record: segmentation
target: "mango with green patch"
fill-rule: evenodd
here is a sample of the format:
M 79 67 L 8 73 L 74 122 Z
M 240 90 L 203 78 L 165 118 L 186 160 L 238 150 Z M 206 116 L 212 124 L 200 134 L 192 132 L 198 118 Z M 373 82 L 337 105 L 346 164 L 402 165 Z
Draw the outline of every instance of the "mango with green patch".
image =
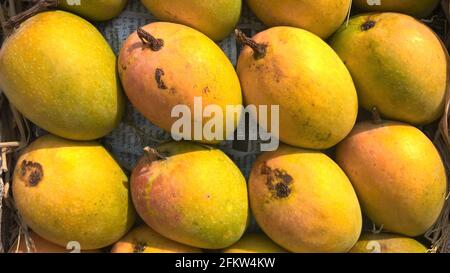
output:
M 69 242 L 74 241 L 79 243 L 82 250 L 87 250 L 103 248 L 119 240 L 134 224 L 135 215 L 128 189 L 128 179 L 120 167 L 106 150 L 96 142 L 76 142 L 63 139 L 50 135 L 46 135 L 31 143 L 19 158 L 13 174 L 13 184 L 12 188 L 17 209 L 26 224 L 41 237 L 65 248 Z
M 344 172 L 327 156 L 323 153 L 294 148 L 283 144 L 277 151 L 263 153 L 257 160 L 251 172 L 249 183 L 249 195 L 252 212 L 258 224 L 271 239 L 282 247 L 292 252 L 346 252 L 352 248 L 359 238 L 362 226 L 362 218 L 361 211 L 357 197 L 351 184 Z
M 27 20 L 18 27 L 11 36 L 6 39 L 0 51 L 0 87 L 9 100 L 22 114 L 40 127 L 56 135 L 73 140 L 91 140 L 103 137 L 115 128 L 122 118 L 124 109 L 124 97 L 119 84 L 116 72 L 116 58 L 111 48 L 98 30 L 88 22 L 78 16 L 62 11 L 51 11 L 38 14 Z
M 285 143 L 298 147 L 314 149 L 326 149 L 335 145 L 349 133 L 355 123 L 358 111 L 358 101 L 355 87 L 349 72 L 336 53 L 321 39 L 308 31 L 291 27 L 275 27 L 257 34 L 251 40 L 238 31 L 238 39 L 245 44 L 238 61 L 237 70 L 241 83 L 246 104 L 258 106 L 268 106 L 269 118 L 273 115 L 271 106 L 279 106 L 279 139 Z M 271 131 L 270 120 L 267 126 L 260 121 L 260 125 Z
M 138 213 L 149 226 L 157 232 L 170 239 L 191 246 L 207 249 L 220 249 L 225 248 L 237 242 L 245 231 L 248 219 L 248 210 L 247 187 L 245 179 L 235 164 L 220 150 L 186 142 L 174 142 L 161 145 L 156 149 L 148 149 L 133 171 L 131 179 L 131 190 L 134 204 Z
M 75 13 L 86 18 L 90 20 L 97 21 L 104 21 L 112 19 L 120 14 L 123 10 L 128 2 L 128 0 L 81 0 L 79 5 L 72 4 L 69 2 L 75 2 L 68 0 L 58 0 L 58 7 L 67 11 Z
M 361 15 L 351 18 L 348 27 L 342 27 L 333 37 L 331 42 L 332 46 L 347 66 L 353 77 L 361 104 L 366 109 L 370 111 L 374 106 L 386 118 L 410 123 L 418 125 L 429 124 L 442 116 L 444 108 L 444 102 L 447 84 L 447 61 L 446 52 L 437 35 L 425 25 L 410 16 L 394 13 L 378 13 Z

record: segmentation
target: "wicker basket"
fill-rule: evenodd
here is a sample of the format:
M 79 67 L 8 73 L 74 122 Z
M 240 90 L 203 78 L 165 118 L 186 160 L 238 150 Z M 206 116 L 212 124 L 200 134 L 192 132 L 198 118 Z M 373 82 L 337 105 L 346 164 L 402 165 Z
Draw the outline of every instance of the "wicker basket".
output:
M 11 173 L 13 169 L 17 155 L 36 135 L 30 129 L 29 122 L 25 119 L 10 105 L 0 89 L 0 253 L 8 250 L 18 238 L 25 237 L 28 243 L 27 229 L 16 212 L 13 199 L 10 192 L 11 178 Z M 440 152 L 446 164 L 447 170 L 450 179 L 450 158 L 449 115 L 450 92 L 448 92 L 447 97 L 446 113 L 440 122 L 421 128 L 434 142 Z M 439 220 L 434 227 L 425 234 L 425 238 L 429 240 L 431 244 L 430 252 L 449 252 L 450 224 L 450 201 L 448 197 L 446 205 Z M 444 0 L 442 3 L 442 8 L 427 20 L 422 20 L 435 30 L 439 35 L 447 47 L 450 48 L 450 31 L 448 28 L 450 20 L 450 0 Z M 4 24 L 9 17 L 17 13 L 30 7 L 32 0 L 0 0 L 0 20 L 2 24 L 0 31 L 0 45 L 8 34 Z M 450 84 L 450 70 L 448 79 Z

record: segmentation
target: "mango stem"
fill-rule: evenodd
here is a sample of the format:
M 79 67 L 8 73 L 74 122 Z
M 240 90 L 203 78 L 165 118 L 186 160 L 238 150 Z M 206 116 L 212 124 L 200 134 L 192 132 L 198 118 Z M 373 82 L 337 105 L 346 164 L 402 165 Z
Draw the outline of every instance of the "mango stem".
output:
M 164 46 L 164 42 L 162 39 L 158 39 L 156 38 L 146 31 L 141 27 L 140 26 L 137 30 L 137 34 L 138 36 L 141 40 L 143 44 L 147 46 L 153 51 L 158 51 Z
M 13 16 L 6 22 L 5 27 L 9 29 L 13 29 L 17 27 L 23 22 L 37 14 L 48 10 L 56 8 L 58 5 L 58 0 L 40 0 L 33 6 L 29 9 L 22 12 L 14 16 Z
M 145 147 L 144 149 L 144 153 L 148 161 L 151 162 L 155 160 L 155 156 L 158 160 L 163 160 L 168 158 L 162 155 L 154 148 L 149 147 Z
M 248 46 L 254 51 L 253 55 L 256 60 L 265 57 L 267 50 L 267 45 L 258 43 L 253 40 L 245 35 L 241 30 L 237 29 L 235 31 L 237 41 L 244 45 Z
M 379 112 L 377 108 L 378 107 L 373 107 L 371 113 L 372 111 L 372 122 L 375 124 L 382 124 L 383 122 L 383 121 Z

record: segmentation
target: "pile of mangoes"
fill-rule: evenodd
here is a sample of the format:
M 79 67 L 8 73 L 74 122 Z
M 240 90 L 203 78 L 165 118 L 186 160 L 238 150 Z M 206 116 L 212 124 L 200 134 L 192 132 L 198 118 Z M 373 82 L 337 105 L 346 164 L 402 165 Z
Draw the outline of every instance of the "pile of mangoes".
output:
M 420 236 L 433 226 L 442 211 L 447 193 L 447 179 L 443 161 L 430 139 L 415 126 L 431 124 L 443 116 L 448 77 L 447 51 L 433 31 L 412 16 L 428 16 L 437 6 L 438 0 L 384 1 L 378 6 L 371 6 L 364 0 L 352 2 L 360 13 L 346 21 L 351 0 L 246 0 L 249 7 L 268 28 L 251 38 L 237 30 L 237 38 L 243 45 L 236 69 L 216 43 L 232 33 L 238 22 L 243 4 L 241 0 L 141 0 L 151 14 L 161 20 L 139 28 L 124 42 L 118 59 L 97 29 L 83 17 L 91 21 L 108 20 L 119 14 L 127 3 L 123 0 L 102 0 L 74 6 L 60 2 L 60 9 L 39 13 L 20 23 L 3 44 L 0 53 L 0 87 L 9 100 L 26 118 L 50 133 L 32 142 L 18 158 L 13 177 L 13 193 L 18 211 L 25 222 L 33 231 L 30 235 L 38 252 L 62 252 L 75 242 L 83 252 L 108 248 L 113 252 L 197 252 L 214 250 L 228 252 L 426 252 L 428 248 L 411 238 Z M 248 182 L 233 161 L 214 145 L 219 142 L 205 137 L 197 142 L 182 141 L 165 143 L 157 147 L 147 147 L 129 178 L 104 147 L 95 141 L 111 132 L 123 118 L 126 98 L 152 123 L 169 132 L 176 120 L 170 113 L 177 104 L 193 107 L 194 97 L 202 97 L 204 106 L 279 105 L 279 138 L 283 144 L 275 151 L 262 153 L 254 164 Z M 362 233 L 363 215 L 383 230 L 381 234 Z M 246 233 L 251 213 L 264 233 L 254 234 Z M 224 124 L 238 124 L 243 114 L 223 119 Z M 358 112 L 373 112 L 373 120 L 358 119 Z M 12 248 L 26 252 L 23 242 Z M 223 137 L 235 133 L 224 129 Z

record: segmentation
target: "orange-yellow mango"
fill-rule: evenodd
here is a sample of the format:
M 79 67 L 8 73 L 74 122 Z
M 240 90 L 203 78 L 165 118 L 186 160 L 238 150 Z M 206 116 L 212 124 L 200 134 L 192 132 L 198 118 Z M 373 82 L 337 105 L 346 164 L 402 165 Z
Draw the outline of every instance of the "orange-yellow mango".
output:
M 356 244 L 350 251 L 350 253 L 427 253 L 428 249 L 423 245 L 414 239 L 394 234 L 380 233 L 382 234 L 363 234 L 359 240 Z
M 386 121 L 380 124 L 369 122 L 358 123 L 348 138 L 338 145 L 336 153 L 337 162 L 345 171 L 353 184 L 365 213 L 377 226 L 382 226 L 384 230 L 413 237 L 423 234 L 435 223 L 443 207 L 447 190 L 447 182 L 445 168 L 438 152 L 431 141 L 418 129 L 409 125 L 397 122 Z
M 261 233 L 247 233 L 236 243 L 228 248 L 221 251 L 224 253 L 287 253 L 287 251 L 277 245 L 272 241 L 265 235 Z
M 72 4 L 69 2 L 76 2 L 72 0 L 58 0 L 58 7 L 67 11 L 75 13 L 86 18 L 90 20 L 97 21 L 104 21 L 112 19 L 120 14 L 123 10 L 127 4 L 128 0 L 81 0 L 79 5 Z

